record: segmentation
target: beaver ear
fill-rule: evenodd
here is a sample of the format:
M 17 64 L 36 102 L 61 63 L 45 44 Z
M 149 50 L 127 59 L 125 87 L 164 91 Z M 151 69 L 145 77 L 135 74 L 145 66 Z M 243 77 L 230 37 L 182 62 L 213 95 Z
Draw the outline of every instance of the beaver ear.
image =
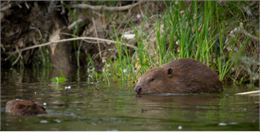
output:
M 168 68 L 167 70 L 167 74 L 170 79 L 173 75 L 173 69 L 172 68 Z

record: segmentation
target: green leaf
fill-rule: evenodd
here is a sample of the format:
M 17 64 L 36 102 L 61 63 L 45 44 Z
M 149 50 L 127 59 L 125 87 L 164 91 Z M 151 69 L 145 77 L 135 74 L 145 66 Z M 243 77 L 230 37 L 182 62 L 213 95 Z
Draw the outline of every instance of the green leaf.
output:
M 64 76 L 59 76 L 61 77 L 53 77 L 51 80 L 51 82 L 56 83 L 58 84 L 63 83 L 67 80 Z

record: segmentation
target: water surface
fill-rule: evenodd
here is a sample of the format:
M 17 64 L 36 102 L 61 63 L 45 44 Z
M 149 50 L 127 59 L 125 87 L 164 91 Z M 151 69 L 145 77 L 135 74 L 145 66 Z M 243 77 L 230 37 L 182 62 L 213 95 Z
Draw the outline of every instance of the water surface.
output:
M 1 88 L 1 130 L 259 130 L 259 97 L 251 96 L 240 96 L 234 95 L 235 93 L 254 89 L 249 89 L 245 87 L 237 86 L 225 86 L 225 91 L 221 94 L 180 95 L 155 95 L 136 97 L 132 87 L 111 81 L 110 85 L 102 82 L 96 83 L 85 81 L 69 81 L 61 85 L 55 85 L 51 83 L 48 76 L 40 74 L 28 74 L 22 75 L 14 71 L 2 71 Z M 8 115 L 4 111 L 6 102 L 12 98 L 32 99 L 44 104 L 48 114 L 37 116 L 26 116 L 28 117 Z M 71 89 L 65 89 L 65 86 L 71 86 Z

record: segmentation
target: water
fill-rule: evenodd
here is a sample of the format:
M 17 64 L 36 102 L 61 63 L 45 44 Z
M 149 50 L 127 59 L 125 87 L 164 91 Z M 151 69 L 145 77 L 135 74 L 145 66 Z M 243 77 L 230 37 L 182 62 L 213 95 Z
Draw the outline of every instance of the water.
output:
M 62 85 L 54 85 L 49 80 L 49 75 L 37 74 L 27 74 L 23 75 L 13 71 L 2 72 L 1 97 L 1 130 L 112 130 L 201 130 L 259 130 L 259 97 L 249 96 L 238 96 L 233 94 L 249 89 L 242 87 L 226 86 L 223 94 L 180 95 L 155 95 L 136 97 L 134 92 L 132 86 L 127 86 L 114 82 L 109 86 L 105 83 L 91 83 L 84 81 L 76 81 L 68 82 Z M 6 101 L 14 98 L 33 99 L 44 104 L 48 114 L 37 116 L 15 116 L 7 114 L 4 111 Z M 71 86 L 70 90 L 67 86 Z

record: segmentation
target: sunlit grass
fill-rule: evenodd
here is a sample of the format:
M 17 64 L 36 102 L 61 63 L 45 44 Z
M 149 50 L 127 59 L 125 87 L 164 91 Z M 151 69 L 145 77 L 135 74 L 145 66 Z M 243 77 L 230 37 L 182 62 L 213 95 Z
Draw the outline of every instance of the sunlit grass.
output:
M 112 66 L 104 72 L 110 73 L 117 78 L 130 82 L 136 79 L 142 74 L 150 68 L 158 66 L 162 64 L 167 63 L 175 59 L 186 58 L 192 58 L 201 62 L 207 65 L 217 72 L 220 80 L 225 80 L 228 76 L 231 70 L 231 67 L 234 65 L 232 61 L 233 50 L 227 52 L 225 48 L 229 45 L 230 48 L 234 48 L 232 41 L 224 42 L 229 33 L 229 30 L 235 27 L 235 25 L 230 25 L 226 26 L 226 21 L 221 19 L 226 12 L 224 7 L 213 1 L 208 1 L 202 2 L 192 1 L 190 5 L 186 4 L 182 0 L 177 2 L 167 2 L 168 7 L 167 10 L 163 15 L 161 20 L 160 18 L 154 25 L 156 41 L 154 48 L 154 53 L 151 55 L 147 49 L 148 41 L 142 30 L 133 28 L 135 32 L 135 39 L 137 42 L 137 49 L 133 54 L 129 54 L 128 49 L 120 44 L 121 40 L 117 38 L 118 43 L 116 44 L 117 58 L 108 64 Z M 237 10 L 240 10 L 235 7 L 231 7 Z

